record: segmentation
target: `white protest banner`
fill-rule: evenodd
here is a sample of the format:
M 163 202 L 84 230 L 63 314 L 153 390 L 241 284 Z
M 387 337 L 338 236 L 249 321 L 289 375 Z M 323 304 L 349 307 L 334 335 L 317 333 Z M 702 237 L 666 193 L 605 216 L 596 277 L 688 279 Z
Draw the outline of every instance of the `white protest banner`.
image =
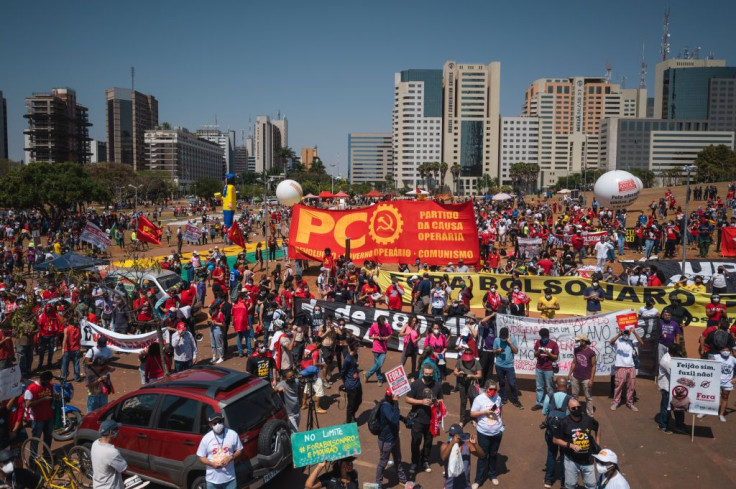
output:
M 107 338 L 107 346 L 114 351 L 132 353 L 138 353 L 149 346 L 157 340 L 157 333 L 156 331 L 135 335 L 129 335 L 117 333 L 103 328 L 86 320 L 81 320 L 80 324 L 82 332 L 81 345 L 88 347 L 96 346 L 98 338 L 101 336 Z
M 720 388 L 721 362 L 713 360 L 707 360 L 687 358 L 672 358 L 671 363 L 670 385 L 671 403 L 675 409 L 684 409 L 693 414 L 718 415 L 720 399 Z
M 590 347 L 597 353 L 596 376 L 607 376 L 611 374 L 615 358 L 615 348 L 608 342 L 619 333 L 616 316 L 632 313 L 631 309 L 593 316 L 585 316 L 556 319 L 533 318 L 504 315 L 498 315 L 496 320 L 497 326 L 497 336 L 501 328 L 507 327 L 509 331 L 509 337 L 515 341 L 519 350 L 514 359 L 515 374 L 535 375 L 536 361 L 534 354 L 534 344 L 540 338 L 539 330 L 546 327 L 550 332 L 550 339 L 554 340 L 559 346 L 559 355 L 558 362 L 560 375 L 567 375 L 570 369 L 574 355 L 575 337 L 580 334 L 586 334 L 591 342 Z
M 3 401 L 20 396 L 23 392 L 23 386 L 21 382 L 21 374 L 19 366 L 13 366 L 13 367 L 1 370 L 0 371 L 0 401 Z
M 183 234 L 183 240 L 190 242 L 198 242 L 201 237 L 201 233 L 200 229 L 198 229 L 196 225 L 190 224 L 186 224 Z
M 108 234 L 92 223 L 87 223 L 80 236 L 80 240 L 88 243 L 105 251 L 111 243 L 111 240 Z
M 389 386 L 393 395 L 402 396 L 410 391 L 410 385 L 403 366 L 399 366 L 385 373 L 385 376 Z

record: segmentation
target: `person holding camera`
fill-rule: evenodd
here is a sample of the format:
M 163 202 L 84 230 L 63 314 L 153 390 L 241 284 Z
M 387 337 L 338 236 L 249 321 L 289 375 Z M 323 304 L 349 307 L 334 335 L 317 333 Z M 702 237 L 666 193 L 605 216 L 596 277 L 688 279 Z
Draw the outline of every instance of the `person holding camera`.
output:
M 362 402 L 362 387 L 358 367 L 358 354 L 357 350 L 358 346 L 358 342 L 347 342 L 348 353 L 345 357 L 340 372 L 340 376 L 344 384 L 339 389 L 345 391 L 347 400 L 346 413 L 346 423 L 355 422 L 356 418 L 355 415 Z
M 478 444 L 475 435 L 464 433 L 461 424 L 453 424 L 448 431 L 449 436 L 448 441 L 441 445 L 440 456 L 444 463 L 445 469 L 445 483 L 444 487 L 450 489 L 465 489 L 471 486 L 470 481 L 470 455 L 472 454 L 479 458 L 485 455 L 482 449 Z M 478 484 L 473 484 L 473 487 L 478 487 Z
M 604 295 L 604 291 L 601 289 L 597 280 L 593 280 L 590 287 L 586 287 L 583 292 L 584 299 L 586 300 L 586 316 L 596 315 L 601 313 L 601 302 L 605 301 Z
M 471 409 L 470 416 L 476 420 L 476 428 L 478 436 L 478 443 L 483 455 L 478 455 L 478 460 L 475 481 L 472 487 L 476 489 L 483 484 L 489 478 L 493 485 L 500 485 L 497 476 L 497 457 L 505 427 L 501 416 L 503 403 L 498 393 L 498 382 L 494 379 L 489 379 L 486 383 L 484 389 L 474 400 Z
M 406 484 L 407 479 L 402 462 L 400 442 L 399 434 L 400 422 L 403 418 L 400 414 L 398 402 L 399 396 L 393 394 L 390 387 L 387 387 L 379 412 L 380 421 L 382 428 L 378 436 L 379 459 L 376 470 L 376 483 L 380 489 L 382 485 L 384 471 L 389 461 L 389 457 L 393 456 L 394 464 L 397 470 L 398 479 L 400 484 Z
M 321 354 L 321 338 L 315 337 L 311 343 L 305 347 L 300 367 L 304 371 L 310 367 L 314 367 L 318 369 L 314 375 L 310 375 L 306 377 L 307 382 L 304 391 L 304 397 L 302 405 L 302 410 L 307 410 L 309 397 L 313 395 L 317 414 L 324 414 L 328 412 L 320 407 L 320 401 L 324 394 L 323 381 L 319 374 L 324 365 Z
M 634 342 L 631 338 L 632 332 L 638 344 L 643 346 L 643 341 L 636 331 L 635 327 L 632 326 L 621 331 L 614 337 L 610 341 L 610 345 L 614 347 L 616 352 L 614 361 L 615 379 L 615 384 L 614 399 L 610 409 L 615 411 L 621 403 L 622 391 L 625 386 L 627 395 L 626 404 L 633 411 L 638 411 L 638 409 L 634 404 L 634 394 L 636 383 L 636 368 L 634 358 L 636 354 L 636 347 Z
M 548 328 L 541 328 L 539 332 L 540 339 L 535 342 L 534 347 L 534 355 L 537 360 L 535 372 L 536 376 L 536 405 L 531 408 L 534 411 L 542 409 L 545 392 L 550 396 L 554 393 L 553 386 L 553 382 L 555 363 L 559 356 L 559 346 L 555 341 L 550 339 L 550 332 Z
M 412 382 L 410 390 L 406 398 L 407 403 L 412 406 L 409 416 L 411 423 L 411 464 L 409 472 L 409 477 L 414 478 L 420 465 L 425 472 L 431 472 L 429 461 L 433 441 L 433 437 L 429 430 L 432 417 L 432 407 L 437 405 L 439 400 L 443 398 L 441 382 L 435 382 L 434 371 L 430 365 L 421 368 L 422 377 Z

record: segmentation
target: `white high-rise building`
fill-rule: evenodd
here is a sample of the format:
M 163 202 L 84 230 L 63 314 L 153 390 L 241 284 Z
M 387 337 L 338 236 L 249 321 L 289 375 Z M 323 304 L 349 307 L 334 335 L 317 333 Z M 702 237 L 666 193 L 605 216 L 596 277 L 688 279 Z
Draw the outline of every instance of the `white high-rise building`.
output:
M 197 137 L 217 144 L 222 148 L 223 154 L 223 175 L 230 173 L 235 173 L 234 166 L 235 138 L 235 131 L 231 130 L 221 131 L 218 125 L 202 125 L 197 132 Z
M 254 147 L 255 166 L 254 170 L 259 173 L 273 168 L 278 162 L 276 151 L 280 148 L 284 148 L 288 146 L 288 122 L 287 118 L 272 120 L 269 116 L 261 115 L 256 118 L 253 143 Z
M 398 189 L 405 187 L 415 188 L 423 183 L 417 169 L 421 163 L 442 161 L 442 70 L 410 69 L 395 74 L 394 105 L 392 127 L 393 161 L 393 172 L 395 184 Z
M 168 130 L 158 129 L 145 131 L 146 157 L 151 170 L 167 171 L 181 190 L 188 190 L 199 178 L 211 178 L 219 180 L 222 178 L 222 151 L 219 144 L 198 137 L 184 128 L 176 128 Z
M 535 117 L 501 117 L 501 134 L 499 151 L 500 155 L 500 185 L 507 185 L 512 186 L 514 183 L 510 177 L 510 169 L 513 164 L 520 163 L 539 164 L 539 119 Z
M 500 83 L 500 62 L 493 62 L 487 65 L 479 64 L 457 64 L 453 61 L 447 61 L 444 66 L 443 73 L 444 104 L 443 111 L 443 161 L 450 167 L 456 164 L 461 166 L 460 181 L 457 190 L 460 195 L 469 195 L 474 192 L 478 178 L 485 174 L 493 178 L 499 177 L 499 165 Z M 446 181 L 451 181 L 449 170 Z
M 385 175 L 392 171 L 391 167 L 393 158 L 392 139 L 392 133 L 348 133 L 348 179 L 351 183 L 372 183 L 385 182 Z

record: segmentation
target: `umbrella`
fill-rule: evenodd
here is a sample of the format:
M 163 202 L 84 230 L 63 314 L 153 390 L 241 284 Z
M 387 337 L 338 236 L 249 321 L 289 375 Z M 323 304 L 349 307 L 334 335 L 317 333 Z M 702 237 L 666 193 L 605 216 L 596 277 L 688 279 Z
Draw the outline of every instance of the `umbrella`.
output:
M 500 201 L 512 199 L 512 196 L 506 193 L 499 193 L 495 195 L 492 198 L 493 201 Z
M 305 196 L 304 195 L 304 199 L 313 199 L 318 197 L 316 196 L 311 193 L 310 193 Z
M 567 189 L 561 189 L 561 190 L 556 193 L 559 194 L 570 194 L 571 192 L 571 190 Z
M 334 198 L 335 196 L 330 192 L 325 190 L 325 191 L 320 192 L 319 197 L 320 198 L 324 199 L 327 198 Z
M 364 195 L 364 197 L 375 198 L 379 198 L 383 196 L 383 194 L 382 194 L 376 190 L 371 190 L 371 191 Z
M 413 190 L 406 193 L 406 195 L 429 195 L 429 192 L 424 190 L 418 189 L 414 190 Z
M 335 194 L 334 197 L 339 198 L 349 198 L 350 196 L 342 190 Z

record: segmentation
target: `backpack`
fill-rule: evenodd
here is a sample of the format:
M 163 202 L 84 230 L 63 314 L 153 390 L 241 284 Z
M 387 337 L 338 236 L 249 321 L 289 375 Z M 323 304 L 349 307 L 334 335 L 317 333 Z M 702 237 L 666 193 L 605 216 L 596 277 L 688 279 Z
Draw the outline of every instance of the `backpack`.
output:
M 562 406 L 557 407 L 554 394 L 549 397 L 549 411 L 546 420 L 547 427 L 554 430 L 558 427 L 560 423 L 567 415 L 566 413 L 568 404 L 571 396 L 566 394 Z
M 727 331 L 719 328 L 712 333 L 713 335 L 711 342 L 713 346 L 712 345 L 712 349 L 720 351 L 721 349 L 728 348 L 730 335 Z
M 368 428 L 371 434 L 376 435 L 380 434 L 382 430 L 383 426 L 381 419 L 381 413 L 380 411 L 385 401 L 375 402 L 375 406 L 371 409 L 367 423 Z

